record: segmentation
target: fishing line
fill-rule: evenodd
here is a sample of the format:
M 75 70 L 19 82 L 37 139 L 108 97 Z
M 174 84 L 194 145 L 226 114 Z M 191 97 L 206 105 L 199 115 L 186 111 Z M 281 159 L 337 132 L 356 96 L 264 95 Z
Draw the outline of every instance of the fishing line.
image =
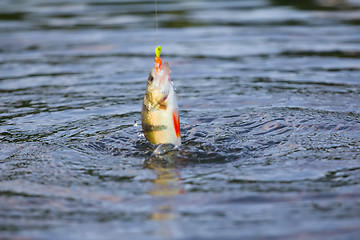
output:
M 155 0 L 155 12 L 156 28 L 156 42 L 158 46 L 159 44 L 159 36 L 158 23 L 157 8 L 157 0 Z

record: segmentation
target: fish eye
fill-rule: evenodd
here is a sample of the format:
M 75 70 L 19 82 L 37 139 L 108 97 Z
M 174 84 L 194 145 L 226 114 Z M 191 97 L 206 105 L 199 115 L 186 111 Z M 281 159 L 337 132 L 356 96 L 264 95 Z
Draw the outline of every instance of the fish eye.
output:
M 153 76 L 150 74 L 147 80 L 148 83 L 151 84 L 153 80 Z

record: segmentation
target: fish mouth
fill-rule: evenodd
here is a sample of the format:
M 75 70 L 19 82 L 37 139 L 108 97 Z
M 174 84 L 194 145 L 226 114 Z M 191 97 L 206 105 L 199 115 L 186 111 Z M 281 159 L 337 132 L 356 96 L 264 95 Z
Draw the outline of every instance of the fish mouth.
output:
M 170 84 L 170 68 L 168 63 L 166 61 L 165 63 L 161 65 L 159 73 L 155 73 L 155 80 L 156 78 L 155 88 L 158 88 L 164 96 L 165 96 L 163 101 L 165 101 L 169 93 L 169 88 L 172 87 L 168 84 Z
M 163 75 L 164 74 L 170 75 L 170 69 L 169 64 L 170 63 L 166 62 L 160 66 L 160 73 L 161 71 Z

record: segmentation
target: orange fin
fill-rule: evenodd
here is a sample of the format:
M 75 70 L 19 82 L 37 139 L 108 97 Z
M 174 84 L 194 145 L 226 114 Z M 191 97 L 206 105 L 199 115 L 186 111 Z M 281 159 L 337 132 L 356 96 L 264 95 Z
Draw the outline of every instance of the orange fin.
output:
M 179 113 L 177 111 L 173 111 L 173 120 L 175 131 L 177 138 L 180 138 L 180 128 Z

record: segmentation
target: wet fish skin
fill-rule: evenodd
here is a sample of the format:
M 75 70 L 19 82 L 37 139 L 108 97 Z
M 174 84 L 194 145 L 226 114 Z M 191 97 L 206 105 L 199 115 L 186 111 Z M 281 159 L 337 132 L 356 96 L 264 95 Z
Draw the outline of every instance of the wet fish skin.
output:
M 170 77 L 170 69 L 169 64 L 166 62 L 158 68 L 154 67 L 151 71 L 147 81 L 147 85 L 141 113 L 142 126 L 146 139 L 153 144 L 161 144 L 170 143 L 180 147 L 181 143 L 180 122 L 179 117 L 179 110 L 177 102 L 177 95 Z

